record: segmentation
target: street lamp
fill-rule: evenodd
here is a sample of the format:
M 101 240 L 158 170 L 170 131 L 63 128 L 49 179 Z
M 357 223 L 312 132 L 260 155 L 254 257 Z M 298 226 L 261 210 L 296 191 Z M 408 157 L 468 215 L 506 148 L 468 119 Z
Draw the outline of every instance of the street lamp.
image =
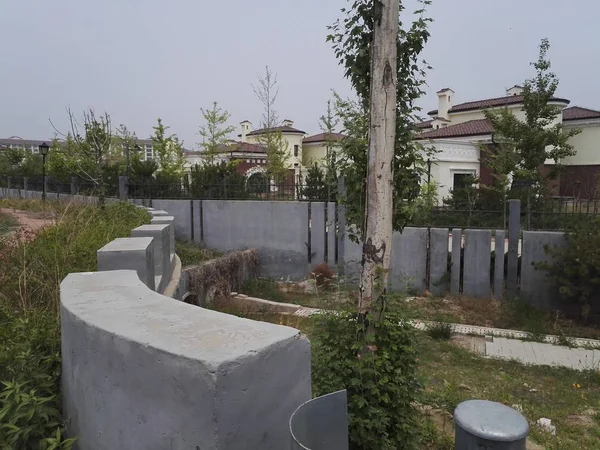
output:
M 46 157 L 48 153 L 50 148 L 48 144 L 44 142 L 37 148 L 39 148 L 39 152 L 42 156 L 42 179 L 43 183 L 42 200 L 45 201 L 46 199 L 46 178 L 45 165 Z

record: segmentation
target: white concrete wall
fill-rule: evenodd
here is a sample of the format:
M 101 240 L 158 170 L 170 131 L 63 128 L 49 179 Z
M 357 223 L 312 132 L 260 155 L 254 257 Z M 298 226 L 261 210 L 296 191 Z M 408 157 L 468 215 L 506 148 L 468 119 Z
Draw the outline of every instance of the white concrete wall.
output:
M 459 173 L 467 173 L 478 177 L 480 170 L 480 151 L 476 144 L 457 140 L 444 140 L 440 139 L 424 144 L 427 147 L 434 147 L 436 152 L 431 158 L 432 163 L 431 168 L 431 179 L 437 183 L 438 191 L 438 201 L 441 205 L 443 198 L 450 196 L 450 192 L 453 188 L 454 174 Z

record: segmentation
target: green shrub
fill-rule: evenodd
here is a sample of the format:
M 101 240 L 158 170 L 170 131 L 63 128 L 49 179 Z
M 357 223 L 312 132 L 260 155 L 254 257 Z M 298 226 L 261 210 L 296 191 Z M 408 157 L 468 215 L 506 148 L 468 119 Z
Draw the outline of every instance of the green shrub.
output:
M 9 450 L 32 449 L 48 450 L 57 449 L 65 450 L 71 448 L 73 440 L 63 438 L 64 431 L 60 411 L 60 349 L 59 330 L 57 317 L 46 312 L 32 310 L 18 315 L 4 307 L 0 309 L 0 380 L 6 380 L 1 382 L 0 403 L 0 448 Z
M 416 377 L 416 355 L 413 329 L 395 316 L 387 316 L 381 324 L 376 325 L 376 331 L 372 336 L 364 337 L 363 327 L 358 324 L 353 314 L 323 314 L 316 317 L 311 336 L 313 365 L 312 370 L 314 396 L 318 396 L 344 389 L 348 392 L 349 429 L 351 450 L 391 450 L 420 448 L 418 444 L 418 414 L 412 406 L 420 386 Z M 363 351 L 367 347 L 371 351 Z
M 450 340 L 452 336 L 453 332 L 453 325 L 449 323 L 441 322 L 435 322 L 428 325 L 426 329 L 426 333 L 432 338 L 436 340 Z
M 553 262 L 536 264 L 536 268 L 546 271 L 549 278 L 555 286 L 563 301 L 563 310 L 568 314 L 572 314 L 577 311 L 581 319 L 586 323 L 591 315 L 596 322 L 600 317 L 600 218 L 588 219 L 588 221 L 576 227 L 574 231 L 566 236 L 566 245 L 558 248 L 545 247 L 546 253 L 553 257 Z

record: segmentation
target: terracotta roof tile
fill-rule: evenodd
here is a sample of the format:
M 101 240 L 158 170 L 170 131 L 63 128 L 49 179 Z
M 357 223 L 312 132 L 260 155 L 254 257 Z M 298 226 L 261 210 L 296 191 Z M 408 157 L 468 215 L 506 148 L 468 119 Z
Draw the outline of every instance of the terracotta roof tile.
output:
M 563 121 L 575 120 L 590 119 L 600 118 L 600 111 L 590 109 L 576 106 L 571 107 L 563 109 Z
M 340 141 L 346 136 L 340 133 L 322 133 L 310 136 L 303 139 L 303 143 L 309 143 L 324 142 L 328 140 Z
M 252 153 L 266 153 L 266 148 L 262 146 L 245 142 L 234 142 L 229 144 L 225 150 L 224 148 L 224 152 Z
M 455 105 L 450 108 L 449 113 L 453 113 L 467 111 L 484 109 L 518 104 L 523 102 L 523 95 L 514 95 L 512 96 L 506 96 L 475 101 L 467 102 Z M 553 97 L 551 101 L 569 104 L 569 100 L 557 97 Z M 434 115 L 438 113 L 438 110 L 433 110 L 427 113 L 430 115 Z
M 430 139 L 443 138 L 462 137 L 484 135 L 491 134 L 493 130 L 492 126 L 487 119 L 481 119 L 477 120 L 473 120 L 462 123 L 424 132 L 415 136 L 416 140 Z
M 432 128 L 432 123 L 434 119 L 430 119 L 432 120 L 421 121 L 423 122 L 415 123 L 414 126 L 418 129 L 427 129 Z
M 295 128 L 288 126 L 277 126 L 279 127 L 274 127 L 270 129 L 265 128 L 252 131 L 247 134 L 249 136 L 258 135 L 263 134 L 269 131 L 275 132 L 290 133 L 305 134 L 305 132 Z

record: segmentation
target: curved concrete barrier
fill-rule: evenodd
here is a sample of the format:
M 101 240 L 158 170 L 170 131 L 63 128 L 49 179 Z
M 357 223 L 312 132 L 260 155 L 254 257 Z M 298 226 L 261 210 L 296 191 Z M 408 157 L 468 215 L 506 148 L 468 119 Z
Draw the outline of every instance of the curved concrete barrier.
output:
M 288 420 L 297 407 L 310 399 L 310 344 L 296 329 L 231 316 L 175 301 L 150 290 L 132 269 L 102 272 L 69 274 L 61 284 L 62 372 L 64 415 L 70 436 L 78 436 L 77 448 L 84 450 L 243 449 L 282 449 L 289 445 Z

